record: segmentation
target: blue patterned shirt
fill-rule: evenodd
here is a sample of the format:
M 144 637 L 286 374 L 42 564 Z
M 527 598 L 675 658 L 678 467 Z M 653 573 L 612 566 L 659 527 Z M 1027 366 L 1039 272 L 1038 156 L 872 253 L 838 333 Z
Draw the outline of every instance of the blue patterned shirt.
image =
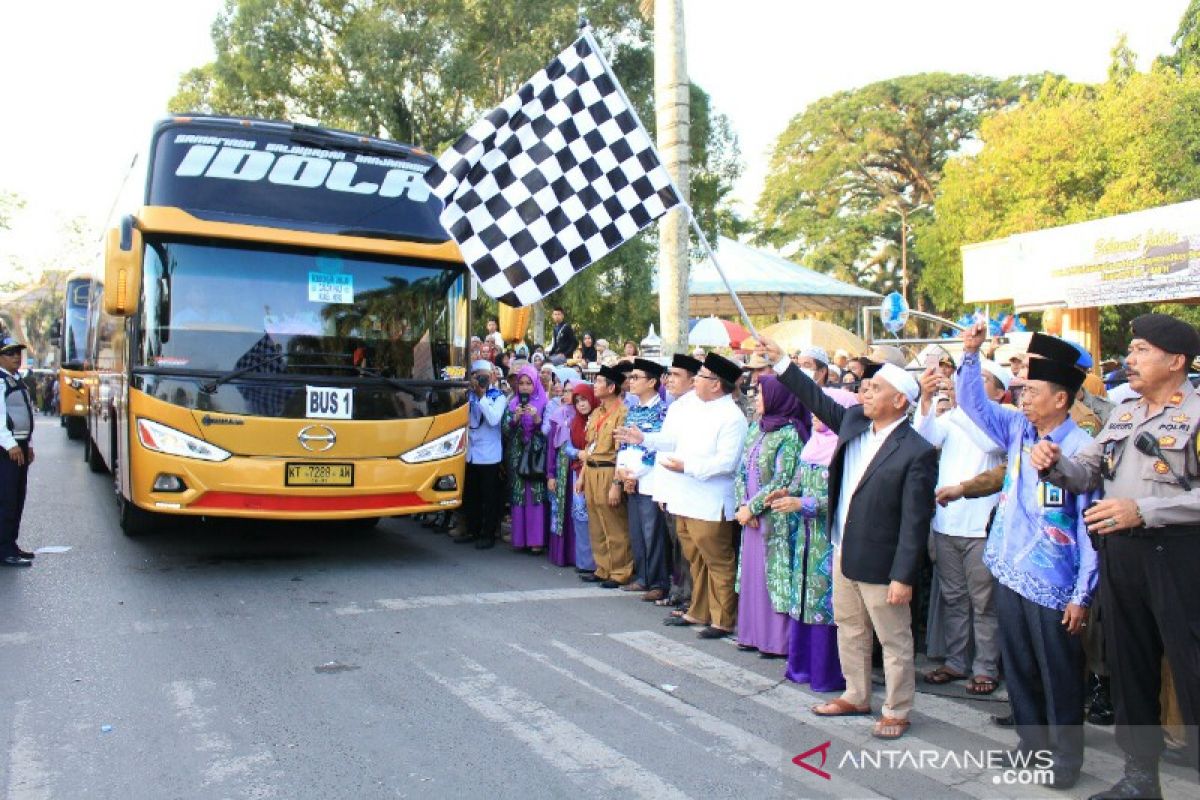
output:
M 1090 542 L 1082 512 L 1100 495 L 1096 491 L 1077 495 L 1043 480 L 1029 458 L 1033 445 L 1040 439 L 1036 429 L 1021 412 L 993 403 L 984 393 L 978 353 L 966 353 L 957 380 L 958 401 L 963 410 L 990 438 L 1007 450 L 1008 465 L 1000 495 L 1000 503 L 985 546 L 984 562 L 999 582 L 1029 600 L 1045 607 L 1062 610 L 1069 604 L 1089 606 L 1097 581 L 1097 555 Z M 1045 437 L 1061 447 L 1064 459 L 1070 457 L 1093 440 L 1069 417 Z
M 646 404 L 639 403 L 628 410 L 625 424 L 646 433 L 656 433 L 661 431 L 668 407 L 657 394 Z M 641 472 L 638 491 L 642 494 L 651 494 L 651 471 L 655 464 L 656 452 L 642 445 L 623 444 L 618 447 L 618 459 L 622 451 L 633 450 L 641 452 Z

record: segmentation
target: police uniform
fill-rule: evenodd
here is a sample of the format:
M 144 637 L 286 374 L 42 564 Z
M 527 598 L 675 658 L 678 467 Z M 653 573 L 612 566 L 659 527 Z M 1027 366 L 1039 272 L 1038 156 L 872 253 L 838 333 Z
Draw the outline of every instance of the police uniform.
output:
M 0 480 L 0 558 L 5 566 L 30 566 L 29 554 L 19 549 L 17 542 L 25 502 L 31 451 L 30 444 L 34 422 L 34 408 L 27 385 L 16 375 L 0 367 L 0 378 L 3 382 L 4 426 L 0 431 Z M 21 351 L 25 346 L 6 336 L 0 343 L 0 352 L 10 355 Z M 14 448 L 20 448 L 24 455 L 24 464 L 18 464 L 8 454 Z
M 1200 721 L 1200 632 L 1200 463 L 1200 397 L 1185 377 L 1160 411 L 1150 415 L 1143 399 L 1128 400 L 1115 408 L 1093 443 L 1070 459 L 1062 459 L 1048 474 L 1049 480 L 1074 492 L 1102 484 L 1106 498 L 1136 500 L 1143 524 L 1100 537 L 1102 618 L 1116 714 L 1117 740 L 1127 756 L 1126 779 L 1101 797 L 1136 797 L 1157 789 L 1157 763 L 1163 747 L 1159 699 L 1163 655 L 1180 679 L 1175 683 L 1183 718 L 1194 733 L 1190 745 L 1194 759 L 1196 726 Z M 1151 314 L 1133 320 L 1133 335 L 1170 353 L 1200 354 L 1200 337 L 1191 326 L 1163 315 Z M 1140 435 L 1152 437 L 1160 453 L 1147 456 L 1134 445 Z M 1192 481 L 1193 488 L 1187 491 L 1175 476 Z

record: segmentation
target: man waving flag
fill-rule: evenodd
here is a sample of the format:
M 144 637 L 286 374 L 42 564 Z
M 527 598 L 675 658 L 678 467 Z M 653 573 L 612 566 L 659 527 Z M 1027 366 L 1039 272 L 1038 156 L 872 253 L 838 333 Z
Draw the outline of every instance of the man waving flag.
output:
M 488 294 L 509 305 L 522 306 L 537 302 L 681 202 L 642 124 L 587 29 L 578 39 L 499 106 L 469 128 L 444 154 L 424 178 L 445 205 L 439 220 L 460 246 L 464 258 Z

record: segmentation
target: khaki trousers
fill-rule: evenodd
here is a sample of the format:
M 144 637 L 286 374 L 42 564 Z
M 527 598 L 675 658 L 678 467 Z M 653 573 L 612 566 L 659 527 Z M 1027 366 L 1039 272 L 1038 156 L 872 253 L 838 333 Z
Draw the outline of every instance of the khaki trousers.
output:
M 730 631 L 735 627 L 737 598 L 735 593 L 736 565 L 733 543 L 734 533 L 733 523 L 726 521 L 712 521 L 676 516 L 677 531 L 683 553 L 691 566 L 692 586 L 692 601 L 688 614 L 692 618 Z
M 625 584 L 632 578 L 634 567 L 628 530 L 626 506 L 623 502 L 615 508 L 608 506 L 607 499 L 615 471 L 612 467 L 588 467 L 584 471 L 585 493 L 589 518 L 589 531 L 593 556 L 596 564 L 595 575 L 599 578 Z
M 835 550 L 833 570 L 833 608 L 837 631 L 838 651 L 847 686 L 842 698 L 855 706 L 870 705 L 872 687 L 871 678 L 872 634 L 878 635 L 883 649 L 886 693 L 882 716 L 906 719 L 912 709 L 915 690 L 914 647 L 911 628 L 911 609 L 909 604 L 889 605 L 886 601 L 888 586 L 850 580 L 843 575 L 841 568 L 841 548 Z

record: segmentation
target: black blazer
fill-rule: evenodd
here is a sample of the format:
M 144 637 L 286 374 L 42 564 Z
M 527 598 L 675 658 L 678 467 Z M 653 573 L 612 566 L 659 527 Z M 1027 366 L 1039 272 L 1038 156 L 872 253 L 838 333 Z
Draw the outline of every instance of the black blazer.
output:
M 561 325 L 552 329 L 552 341 L 548 356 L 560 354 L 571 360 L 578 345 L 574 330 L 569 322 L 564 321 Z
M 894 580 L 914 587 L 927 550 L 935 501 L 935 488 L 938 469 L 936 450 L 905 421 L 890 434 L 866 469 L 850 503 L 841 538 L 841 570 L 847 578 L 865 583 L 886 584 Z M 830 465 L 828 519 L 830 530 L 841 496 L 846 446 L 873 425 L 860 406 L 844 407 L 833 400 L 793 364 L 779 379 L 817 417 L 838 434 L 838 443 Z

